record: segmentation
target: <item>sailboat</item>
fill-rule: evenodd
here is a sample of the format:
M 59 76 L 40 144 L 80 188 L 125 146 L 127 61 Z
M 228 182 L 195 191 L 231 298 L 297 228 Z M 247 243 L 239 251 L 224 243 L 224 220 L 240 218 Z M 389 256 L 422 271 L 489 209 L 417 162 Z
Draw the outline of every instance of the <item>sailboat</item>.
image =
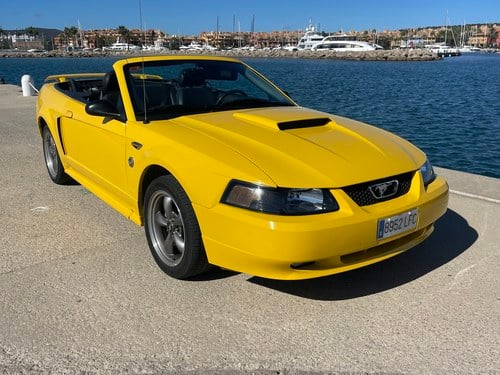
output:
M 468 33 L 466 27 L 465 20 L 461 29 L 460 40 L 459 47 L 458 49 L 460 53 L 465 53 L 478 52 L 481 50 L 477 47 L 465 44 L 465 43 L 467 39 L 467 35 Z
M 445 35 L 444 42 L 427 45 L 425 45 L 425 48 L 430 49 L 434 53 L 441 57 L 461 56 L 461 54 L 458 48 L 447 45 L 448 31 L 449 23 L 448 12 L 447 14 L 445 26 Z M 453 40 L 456 46 L 455 36 L 454 38 L 453 30 L 451 29 Z

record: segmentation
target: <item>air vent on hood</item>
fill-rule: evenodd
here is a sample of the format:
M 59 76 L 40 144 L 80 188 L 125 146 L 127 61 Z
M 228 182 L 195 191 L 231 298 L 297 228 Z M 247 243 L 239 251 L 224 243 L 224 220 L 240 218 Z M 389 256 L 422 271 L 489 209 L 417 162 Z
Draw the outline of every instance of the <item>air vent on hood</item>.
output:
M 290 130 L 295 129 L 315 127 L 327 125 L 331 120 L 328 118 L 314 118 L 310 119 L 298 120 L 283 122 L 279 122 L 277 125 L 280 130 Z

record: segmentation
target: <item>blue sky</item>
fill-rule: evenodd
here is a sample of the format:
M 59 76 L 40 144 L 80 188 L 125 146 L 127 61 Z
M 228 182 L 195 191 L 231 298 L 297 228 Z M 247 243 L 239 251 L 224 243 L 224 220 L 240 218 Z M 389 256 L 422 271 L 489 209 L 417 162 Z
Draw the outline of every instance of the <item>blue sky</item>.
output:
M 142 0 L 143 25 L 147 28 L 161 29 L 167 33 L 190 35 L 205 31 L 215 30 L 219 17 L 219 30 L 233 31 L 233 16 L 235 17 L 235 30 L 250 31 L 253 16 L 255 19 L 255 31 L 292 30 L 305 29 L 310 19 L 324 31 L 377 29 L 381 30 L 441 25 L 445 24 L 447 13 L 451 24 L 472 23 L 500 23 L 500 0 L 424 0 L 416 1 L 394 0 L 300 0 L 181 0 L 177 1 L 165 0 Z M 4 0 L 0 8 L 0 27 L 5 30 L 16 29 L 23 29 L 29 26 L 63 29 L 67 26 L 77 26 L 79 21 L 82 29 L 114 28 L 123 25 L 130 29 L 140 27 L 139 0 Z

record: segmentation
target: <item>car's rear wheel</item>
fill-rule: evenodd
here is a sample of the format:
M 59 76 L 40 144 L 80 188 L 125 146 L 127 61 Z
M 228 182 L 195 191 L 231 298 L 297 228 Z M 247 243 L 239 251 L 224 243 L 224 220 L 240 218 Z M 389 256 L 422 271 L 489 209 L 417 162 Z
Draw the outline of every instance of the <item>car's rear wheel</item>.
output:
M 64 169 L 61 162 L 54 139 L 50 131 L 46 125 L 42 132 L 43 146 L 43 150 L 45 162 L 49 175 L 52 181 L 57 184 L 64 185 L 72 183 L 74 180 L 64 172 Z
M 204 272 L 209 266 L 205 252 L 198 223 L 192 206 L 187 195 L 173 176 L 162 176 L 155 179 L 147 188 L 144 201 L 144 222 L 146 235 L 150 249 L 156 262 L 165 273 L 177 279 L 185 279 Z

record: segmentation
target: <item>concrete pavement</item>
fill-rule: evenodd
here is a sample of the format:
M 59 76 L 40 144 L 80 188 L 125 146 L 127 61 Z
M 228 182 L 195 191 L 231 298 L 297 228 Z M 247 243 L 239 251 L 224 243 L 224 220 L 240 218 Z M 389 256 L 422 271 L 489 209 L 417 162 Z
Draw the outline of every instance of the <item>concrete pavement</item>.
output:
M 274 281 L 217 269 L 194 281 L 177 281 L 163 274 L 153 261 L 142 229 L 134 225 L 80 186 L 57 186 L 50 181 L 43 161 L 41 141 L 34 123 L 35 97 L 21 97 L 20 87 L 0 84 L 0 224 L 0 373 L 170 373 L 193 374 L 314 374 L 348 372 L 356 373 L 453 374 L 500 374 L 500 317 L 499 250 L 500 180 L 443 169 L 437 170 L 449 180 L 451 190 L 449 211 L 437 224 L 434 234 L 423 244 L 395 258 L 363 269 L 319 279 L 293 282 Z

